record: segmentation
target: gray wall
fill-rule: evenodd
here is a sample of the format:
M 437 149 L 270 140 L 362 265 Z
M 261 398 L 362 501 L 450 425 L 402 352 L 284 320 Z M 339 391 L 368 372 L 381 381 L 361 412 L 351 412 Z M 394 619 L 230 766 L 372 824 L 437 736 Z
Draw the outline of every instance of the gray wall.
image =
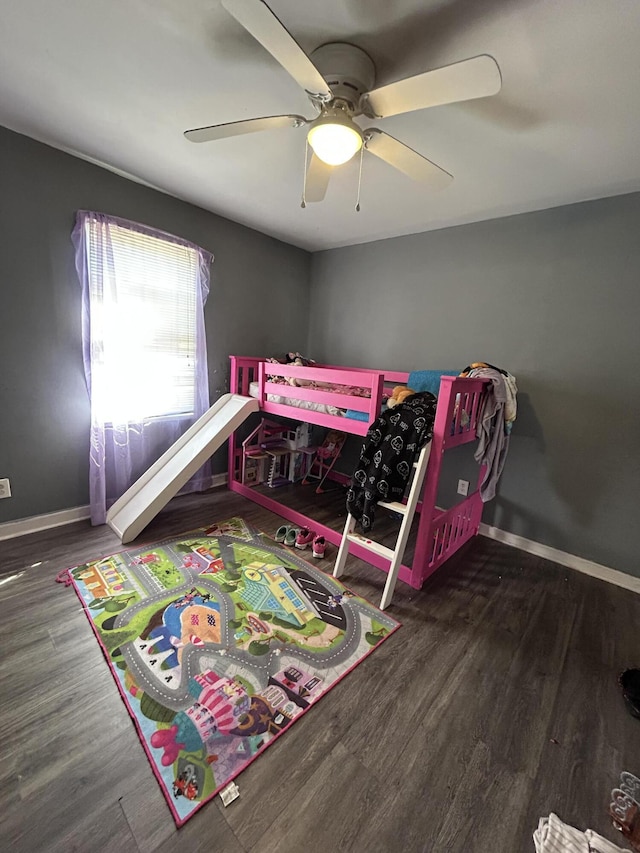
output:
M 228 388 L 228 354 L 277 353 L 289 346 L 329 362 L 403 370 L 422 367 L 459 368 L 482 358 L 507 367 L 518 378 L 520 410 L 498 499 L 485 508 L 484 520 L 508 531 L 640 576 L 640 562 L 634 537 L 640 479 L 637 426 L 640 421 L 639 336 L 640 298 L 640 193 L 535 213 L 309 255 L 301 251 L 0 127 L 0 477 L 10 477 L 15 497 L 0 501 L 0 522 L 87 504 L 89 409 L 81 359 L 80 296 L 69 237 L 77 208 L 94 209 L 141 221 L 195 241 L 215 254 L 206 319 L 212 399 Z M 458 476 L 469 477 L 467 459 L 460 470 L 449 470 L 443 491 L 452 494 Z M 214 470 L 224 470 L 225 458 L 218 454 Z
M 0 501 L 0 522 L 87 504 L 89 406 L 82 365 L 79 290 L 70 238 L 76 209 L 92 209 L 146 223 L 191 240 L 214 253 L 211 289 L 205 312 L 212 400 L 228 388 L 228 354 L 276 354 L 286 347 L 304 351 L 308 336 L 310 254 L 119 176 L 0 127 L 0 477 L 10 477 L 14 497 Z M 226 470 L 224 453 L 214 459 L 214 471 Z
M 462 368 L 471 361 L 484 360 L 506 367 L 518 378 L 520 410 L 497 500 L 485 507 L 484 520 L 505 530 L 624 571 L 640 576 L 640 550 L 636 541 L 640 482 L 640 331 L 640 193 L 319 253 L 312 257 L 312 296 L 309 352 L 313 357 L 337 363 L 398 370 Z

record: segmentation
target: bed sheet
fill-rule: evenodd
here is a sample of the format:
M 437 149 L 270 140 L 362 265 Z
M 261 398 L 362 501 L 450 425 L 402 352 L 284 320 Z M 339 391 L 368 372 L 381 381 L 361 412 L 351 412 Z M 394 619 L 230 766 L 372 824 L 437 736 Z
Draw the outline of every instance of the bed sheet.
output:
M 288 405 L 298 408 L 338 416 L 345 416 L 346 410 L 338 408 L 334 406 L 311 401 L 306 401 L 288 397 L 285 395 L 267 394 L 267 400 L 274 403 Z M 259 397 L 259 382 L 251 382 L 249 390 L 250 395 L 255 398 Z

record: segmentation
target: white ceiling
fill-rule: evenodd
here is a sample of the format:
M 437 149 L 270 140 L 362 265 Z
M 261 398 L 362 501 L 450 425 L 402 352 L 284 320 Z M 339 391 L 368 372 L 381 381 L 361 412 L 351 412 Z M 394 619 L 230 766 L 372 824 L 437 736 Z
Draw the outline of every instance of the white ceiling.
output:
M 372 156 L 365 156 L 360 213 L 355 212 L 358 158 L 335 171 L 325 202 L 301 209 L 305 130 L 285 129 L 199 145 L 184 140 L 184 129 L 258 116 L 291 112 L 314 115 L 304 93 L 270 55 L 229 16 L 216 0 L 0 0 L 0 124 L 129 175 L 178 197 L 304 248 L 315 250 L 432 229 L 640 189 L 640 1 L 631 0 L 270 0 L 269 5 L 307 52 L 328 41 L 349 41 L 365 49 L 376 63 L 378 85 L 483 53 L 490 53 L 502 67 L 503 89 L 496 97 L 387 118 L 375 123 L 455 175 L 452 186 L 432 194 Z

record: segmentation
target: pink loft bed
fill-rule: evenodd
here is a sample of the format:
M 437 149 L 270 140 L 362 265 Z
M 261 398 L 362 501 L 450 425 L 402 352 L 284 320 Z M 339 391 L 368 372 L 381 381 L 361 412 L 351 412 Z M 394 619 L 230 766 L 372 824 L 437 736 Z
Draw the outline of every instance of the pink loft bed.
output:
M 231 393 L 257 397 L 262 412 L 362 436 L 366 435 L 370 423 L 377 418 L 381 410 L 383 394 L 389 393 L 394 385 L 407 383 L 409 373 L 371 370 L 324 365 L 307 367 L 269 363 L 265 359 L 231 356 Z M 483 505 L 477 488 L 463 500 L 445 511 L 436 506 L 439 479 L 444 453 L 451 448 L 476 441 L 476 427 L 489 380 L 443 376 L 441 380 L 431 449 L 421 499 L 418 506 L 419 522 L 412 565 L 402 565 L 397 577 L 418 590 L 432 573 L 478 532 Z M 337 547 L 341 543 L 342 533 L 326 526 L 243 483 L 241 477 L 242 447 L 234 432 L 229 442 L 229 488 L 299 526 L 309 526 Z M 350 553 L 384 571 L 389 571 L 389 559 L 351 543 Z M 310 383 L 302 386 L 282 384 L 282 379 Z M 359 420 L 352 417 L 355 412 L 364 412 L 367 420 Z M 478 482 L 482 481 L 484 469 L 481 465 Z

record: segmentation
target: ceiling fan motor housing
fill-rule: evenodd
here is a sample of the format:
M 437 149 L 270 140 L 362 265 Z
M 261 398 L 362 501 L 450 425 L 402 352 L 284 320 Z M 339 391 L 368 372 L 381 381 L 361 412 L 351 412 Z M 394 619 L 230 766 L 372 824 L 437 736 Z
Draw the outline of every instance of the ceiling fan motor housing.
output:
M 347 43 L 329 43 L 319 47 L 311 53 L 310 58 L 329 86 L 336 100 L 342 100 L 347 102 L 353 111 L 357 109 L 361 96 L 372 89 L 375 83 L 375 67 L 373 61 L 362 49 Z

